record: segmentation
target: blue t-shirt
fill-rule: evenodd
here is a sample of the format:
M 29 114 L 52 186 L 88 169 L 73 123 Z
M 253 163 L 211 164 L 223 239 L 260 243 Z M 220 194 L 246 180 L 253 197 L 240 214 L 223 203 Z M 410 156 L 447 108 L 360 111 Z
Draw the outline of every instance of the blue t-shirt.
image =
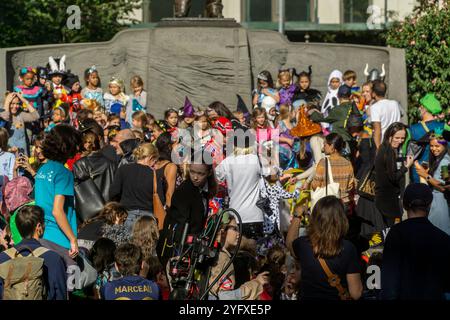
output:
M 76 216 L 74 208 L 74 178 L 72 173 L 61 163 L 50 160 L 41 167 L 36 174 L 35 181 L 35 199 L 36 205 L 41 207 L 44 211 L 45 215 L 45 229 L 43 238 L 53 242 L 70 250 L 70 241 L 58 225 L 52 212 L 53 208 L 54 199 L 56 195 L 61 195 L 65 196 L 64 211 L 67 215 L 67 219 L 75 236 L 77 236 L 77 227 Z
M 159 300 L 159 290 L 158 286 L 154 282 L 139 276 L 128 276 L 106 283 L 101 289 L 101 295 L 102 299 L 107 300 Z

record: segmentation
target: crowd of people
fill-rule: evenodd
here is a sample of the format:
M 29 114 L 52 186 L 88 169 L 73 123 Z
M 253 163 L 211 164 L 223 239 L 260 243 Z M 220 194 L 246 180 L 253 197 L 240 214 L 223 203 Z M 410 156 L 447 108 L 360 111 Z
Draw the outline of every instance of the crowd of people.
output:
M 257 75 L 257 86 L 249 96 L 252 106 L 248 107 L 240 95 L 234 111 L 212 97 L 209 106 L 193 106 L 187 96 L 184 105 L 166 109 L 163 119 L 157 120 L 148 98 L 153 92 L 146 92 L 140 75 L 132 76 L 128 95 L 123 81 L 116 76 L 109 80 L 104 93 L 96 66 L 86 69 L 82 79 L 66 70 L 64 57 L 57 59 L 50 57 L 46 67 L 25 67 L 20 70 L 20 83 L 5 94 L 3 110 L 0 114 L 1 251 L 0 258 L 0 298 L 5 299 L 65 299 L 146 300 L 169 299 L 174 286 L 170 264 L 181 256 L 186 234 L 195 237 L 202 235 L 214 217 L 220 217 L 215 242 L 220 255 L 211 263 L 208 299 L 258 300 L 441 299 L 450 298 L 450 213 L 448 204 L 450 187 L 448 138 L 450 130 L 444 120 L 446 111 L 432 92 L 420 99 L 420 122 L 409 125 L 404 124 L 405 111 L 397 101 L 388 99 L 384 75 L 375 69 L 359 87 L 356 72 L 334 70 L 330 73 L 325 94 L 315 89 L 311 81 L 312 69 L 298 73 L 294 69 L 280 70 L 275 81 L 268 70 Z M 376 280 L 374 285 L 369 270 L 379 270 Z M 239 214 L 232 213 L 218 214 L 229 207 Z

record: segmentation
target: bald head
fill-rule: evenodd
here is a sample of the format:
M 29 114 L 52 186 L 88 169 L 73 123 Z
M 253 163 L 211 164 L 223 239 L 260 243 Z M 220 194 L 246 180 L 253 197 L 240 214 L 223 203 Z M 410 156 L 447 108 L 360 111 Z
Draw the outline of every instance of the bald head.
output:
M 120 144 L 124 141 L 132 139 L 135 139 L 135 135 L 133 134 L 132 130 L 128 129 L 126 129 L 119 131 L 119 132 L 110 143 L 115 148 L 116 152 L 119 156 L 123 155 L 123 151 L 120 146 Z
M 131 129 L 126 129 L 119 131 L 119 132 L 116 137 L 116 141 L 119 143 L 123 142 L 123 141 L 131 139 L 135 139 L 135 136 Z

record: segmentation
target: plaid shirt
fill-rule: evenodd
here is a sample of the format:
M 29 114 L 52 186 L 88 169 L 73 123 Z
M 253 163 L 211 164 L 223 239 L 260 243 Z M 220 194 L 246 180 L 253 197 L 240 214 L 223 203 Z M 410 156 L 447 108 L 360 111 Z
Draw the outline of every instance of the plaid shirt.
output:
M 340 189 L 341 198 L 344 203 L 348 203 L 352 201 L 354 193 L 355 185 L 355 180 L 353 168 L 351 164 L 348 160 L 337 154 L 334 154 L 329 157 L 329 165 L 331 165 L 331 169 L 334 181 L 334 182 L 339 183 Z M 319 187 L 325 187 L 325 159 L 321 159 L 316 168 L 316 173 L 311 186 L 313 190 Z M 329 179 L 330 182 L 330 176 Z

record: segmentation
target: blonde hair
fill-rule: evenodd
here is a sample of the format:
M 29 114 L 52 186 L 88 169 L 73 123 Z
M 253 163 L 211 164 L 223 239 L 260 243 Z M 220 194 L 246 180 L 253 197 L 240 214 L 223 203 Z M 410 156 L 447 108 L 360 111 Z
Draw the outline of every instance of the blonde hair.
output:
M 277 82 L 276 85 L 277 88 L 281 88 L 281 80 L 285 78 L 288 78 L 291 85 L 292 83 L 292 76 L 289 70 L 279 71 Z
M 140 145 L 133 151 L 133 155 L 136 160 L 140 160 L 144 159 L 148 157 L 159 158 L 159 153 L 157 149 L 153 144 L 149 143 L 145 143 Z
M 279 114 L 276 120 L 276 124 L 278 127 L 279 122 L 284 120 L 289 119 L 291 110 L 289 106 L 285 104 L 281 104 L 279 108 Z

